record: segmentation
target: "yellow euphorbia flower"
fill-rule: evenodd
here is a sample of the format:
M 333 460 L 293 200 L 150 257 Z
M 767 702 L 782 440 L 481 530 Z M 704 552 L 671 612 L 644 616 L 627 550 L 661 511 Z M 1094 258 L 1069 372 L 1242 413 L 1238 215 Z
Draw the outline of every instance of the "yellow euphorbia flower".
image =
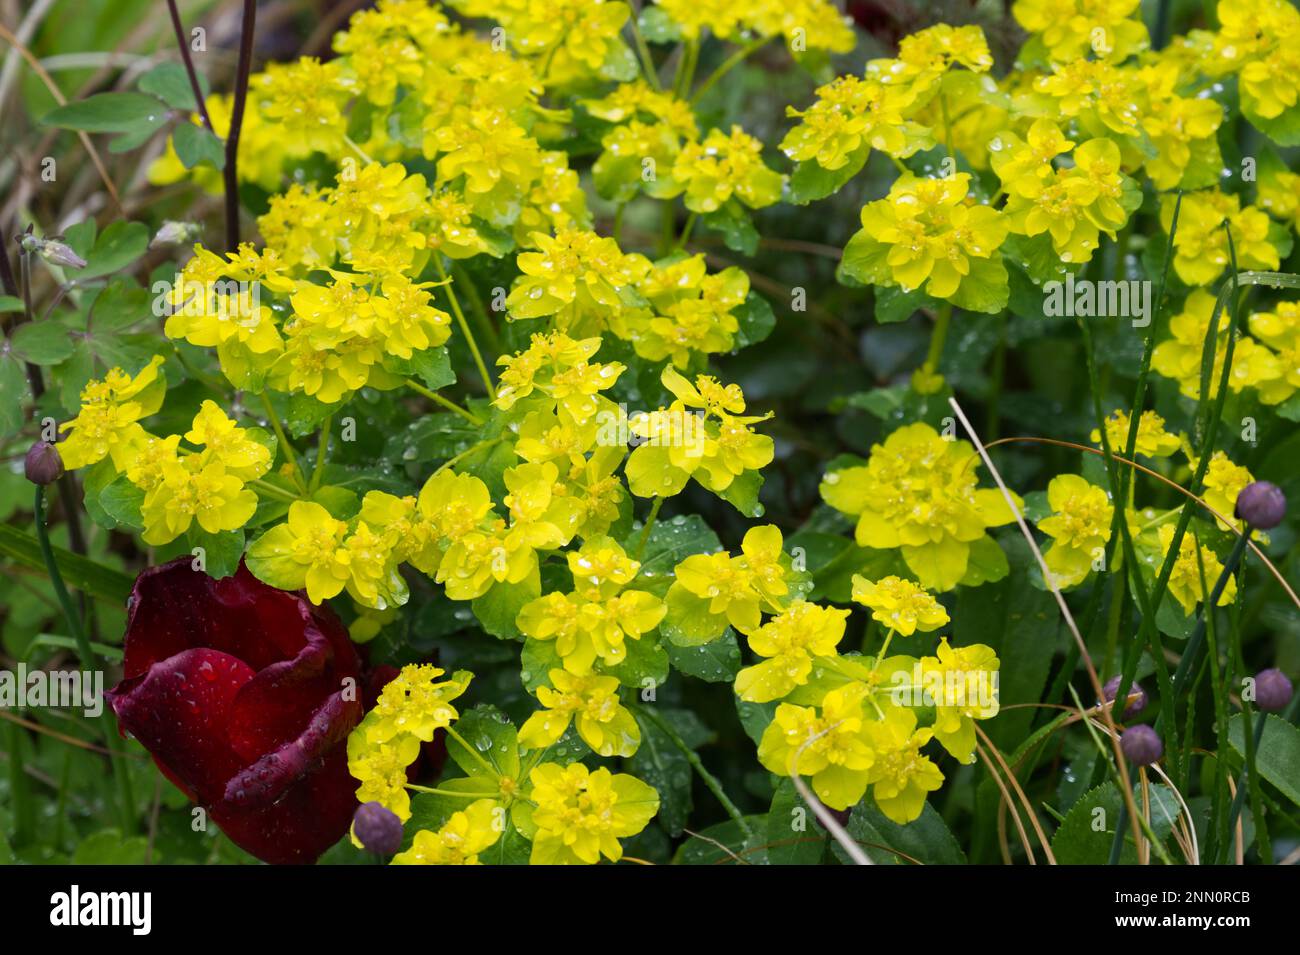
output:
M 749 647 L 760 656 L 768 658 L 758 664 L 741 670 L 735 678 L 735 690 L 742 699 L 751 702 L 766 702 L 783 697 L 808 680 L 814 657 L 834 655 L 837 645 L 842 638 L 849 611 L 823 607 L 797 599 L 784 611 L 749 635 Z
M 111 457 L 117 470 L 125 468 L 132 448 L 146 436 L 138 422 L 158 411 L 164 399 L 166 382 L 159 369 L 163 362 L 163 356 L 154 356 L 149 363 L 132 378 L 116 366 L 101 380 L 92 380 L 82 389 L 80 410 L 77 417 L 60 425 L 60 432 L 73 432 L 58 445 L 64 466 L 71 471 Z
M 622 847 L 618 840 L 638 834 L 659 810 L 659 796 L 652 787 L 630 775 L 614 775 L 604 768 L 591 771 L 580 762 L 561 767 L 553 763 L 546 763 L 530 771 L 531 799 L 537 805 L 530 816 L 535 829 L 530 864 L 595 864 L 602 856 L 614 862 L 622 858 Z
M 943 606 L 930 594 L 914 582 L 891 575 L 874 582 L 855 574 L 852 579 L 852 600 L 871 608 L 873 620 L 903 636 L 910 636 L 918 630 L 925 632 L 933 631 L 947 624 L 950 618 Z
M 388 742 L 372 744 L 367 741 L 365 733 L 358 728 L 349 735 L 347 743 L 348 769 L 350 774 L 360 782 L 356 795 L 358 802 L 378 802 L 405 822 L 411 815 L 409 794 L 406 788 L 408 767 L 420 756 L 420 740 L 409 734 L 398 735 Z
M 960 762 L 970 764 L 975 758 L 976 736 L 974 721 L 994 717 L 999 711 L 998 688 L 999 659 L 991 648 L 981 643 L 954 649 L 949 646 L 947 638 L 942 638 L 936 656 L 920 658 L 920 670 L 929 703 L 935 707 L 935 718 L 932 728 L 935 739 Z
M 1054 539 L 1043 558 L 1060 589 L 1066 589 L 1084 581 L 1103 557 L 1106 543 L 1110 540 L 1113 509 L 1108 494 L 1078 475 L 1062 474 L 1053 478 L 1048 487 L 1048 503 L 1054 513 L 1038 522 L 1039 529 Z
M 342 591 L 350 576 L 349 553 L 344 543 L 347 532 L 347 522 L 335 519 L 320 503 L 297 501 L 290 505 L 286 521 L 263 533 L 247 550 L 248 568 L 261 580 L 281 589 L 290 590 L 305 588 L 311 602 L 319 604 Z
M 480 865 L 478 855 L 496 843 L 501 838 L 504 821 L 500 816 L 500 808 L 495 801 L 487 799 L 473 801 L 465 810 L 454 812 L 439 831 L 420 830 L 414 835 L 411 848 L 394 856 L 391 865 Z
M 162 464 L 160 481 L 145 495 L 141 510 L 145 528 L 141 539 L 155 546 L 168 543 L 187 531 L 195 521 L 208 534 L 239 529 L 247 523 L 257 508 L 257 494 L 245 487 L 242 478 L 228 472 L 223 464 L 208 453 L 182 457 Z
M 1215 281 L 1230 264 L 1227 229 L 1231 230 L 1237 265 L 1242 270 L 1275 270 L 1279 268 L 1279 252 L 1268 238 L 1270 221 L 1265 213 L 1251 206 L 1241 207 L 1239 196 L 1223 193 L 1216 188 L 1189 193 L 1183 196 L 1174 243 L 1175 250 L 1174 269 L 1180 279 L 1192 286 L 1207 285 Z M 1161 226 L 1167 233 L 1172 226 L 1175 197 L 1164 196 L 1161 206 Z
M 1150 46 L 1146 27 L 1140 18 L 1140 0 L 1016 0 L 1011 11 L 1017 22 L 1041 42 L 1052 61 L 1065 62 L 1093 55 L 1119 62 Z
M 1145 410 L 1139 417 L 1135 448 L 1137 454 L 1152 457 L 1167 457 L 1179 450 L 1181 443 L 1178 436 L 1165 430 L 1164 418 L 1152 410 Z M 1130 414 L 1122 409 L 1117 409 L 1105 420 L 1106 436 L 1112 453 L 1122 456 L 1127 447 L 1128 434 L 1131 426 Z M 1099 429 L 1093 429 L 1090 434 L 1090 442 L 1101 445 L 1101 434 Z
M 538 687 L 537 696 L 544 709 L 533 713 L 520 728 L 518 736 L 520 745 L 532 749 L 543 749 L 556 743 L 572 723 L 576 723 L 577 733 L 597 755 L 630 757 L 637 750 L 641 737 L 639 726 L 630 712 L 620 704 L 618 696 L 619 680 L 613 676 L 573 675 L 561 669 L 551 669 L 548 675 L 551 685 Z
M 1189 531 L 1183 537 L 1168 583 L 1168 589 L 1189 616 L 1193 614 L 1197 606 L 1219 578 L 1224 566 L 1210 548 L 1202 545 L 1198 562 L 1195 539 Z M 1176 529 L 1167 523 L 1158 527 L 1158 535 L 1162 556 L 1167 557 Z M 1229 577 L 1217 605 L 1226 606 L 1235 600 L 1237 591 L 1235 577 Z M 1201 583 L 1201 565 L 1204 569 L 1205 589 Z
M 867 465 L 851 467 L 828 473 L 821 484 L 821 496 L 835 509 L 858 518 L 855 539 L 860 546 L 882 549 L 900 548 L 906 563 L 925 588 L 941 591 L 954 588 L 966 574 L 971 544 L 985 537 L 987 528 L 1009 523 L 1015 518 L 1000 491 L 976 488 L 978 457 L 969 442 L 946 439 L 927 424 L 917 423 L 897 429 L 881 444 L 873 446 Z
M 358 728 L 368 744 L 374 746 L 407 736 L 429 743 L 437 730 L 447 728 L 459 715 L 451 701 L 464 694 L 473 676 L 469 671 L 458 671 L 446 680 L 438 680 L 446 671 L 429 664 L 414 664 L 403 667 L 400 673 L 383 687 L 374 708 L 367 714 Z
M 733 125 L 729 134 L 717 129 L 711 129 L 702 141 L 687 143 L 678 153 L 671 169 L 672 187 L 666 195 L 685 193 L 684 200 L 687 209 L 697 213 L 710 213 L 718 210 L 734 196 L 747 207 L 757 209 L 772 205 L 780 199 L 784 177 L 764 164 L 761 156 L 763 143 L 748 134 L 738 125 Z
M 927 793 L 941 788 L 944 777 L 934 762 L 920 753 L 920 749 L 933 737 L 932 729 L 916 729 L 916 715 L 907 707 L 887 706 L 882 720 L 865 723 L 864 734 L 874 755 L 868 774 L 874 800 L 884 815 L 897 824 L 905 825 L 916 819 L 924 808 Z
M 820 714 L 816 709 L 784 703 L 779 705 L 759 744 L 758 755 L 763 766 L 780 776 L 809 776 L 817 797 L 832 809 L 843 810 L 856 804 L 865 792 L 876 755 L 868 727 L 875 723 L 874 715 L 863 711 L 868 689 L 866 683 L 854 682 L 828 692 L 823 700 Z
M 1002 213 L 969 197 L 970 174 L 959 173 L 939 179 L 919 178 L 907 172 L 895 180 L 887 197 L 865 205 L 861 212 L 862 230 L 854 234 L 845 249 L 841 269 L 844 275 L 864 283 L 914 290 L 924 286 L 926 293 L 972 311 L 999 312 L 1007 300 L 1007 274 L 998 251 L 1007 234 L 1008 225 Z

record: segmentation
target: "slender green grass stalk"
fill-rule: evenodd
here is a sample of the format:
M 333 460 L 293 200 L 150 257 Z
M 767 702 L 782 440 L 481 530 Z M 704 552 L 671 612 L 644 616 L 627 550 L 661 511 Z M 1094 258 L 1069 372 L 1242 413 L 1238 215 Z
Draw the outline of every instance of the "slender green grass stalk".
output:
M 58 602 L 77 646 L 81 666 L 88 670 L 99 670 L 99 662 L 65 585 L 49 539 L 46 524 L 43 486 L 36 485 L 34 502 L 34 523 L 45 561 L 48 574 Z M 121 755 L 121 745 L 113 715 L 106 709 L 99 715 L 117 791 L 119 820 L 124 835 L 135 830 L 134 801 L 127 767 Z

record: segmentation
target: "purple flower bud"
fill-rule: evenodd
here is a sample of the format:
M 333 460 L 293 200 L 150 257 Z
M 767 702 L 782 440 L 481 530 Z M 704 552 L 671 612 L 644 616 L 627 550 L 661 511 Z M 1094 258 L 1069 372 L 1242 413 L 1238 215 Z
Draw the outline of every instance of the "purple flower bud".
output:
M 383 856 L 391 856 L 400 850 L 403 837 L 403 826 L 398 816 L 378 802 L 372 801 L 359 806 L 353 817 L 353 833 L 358 841 L 370 852 Z
M 1255 677 L 1255 701 L 1258 708 L 1265 712 L 1279 712 L 1286 708 L 1292 697 L 1293 685 L 1286 675 L 1276 668 L 1261 670 Z
M 1145 724 L 1139 724 L 1126 729 L 1121 735 L 1120 743 L 1122 752 L 1136 766 L 1145 766 L 1157 762 L 1163 754 L 1163 745 L 1160 738 L 1153 728 Z
M 25 460 L 25 477 L 34 484 L 46 487 L 58 480 L 65 472 L 60 453 L 55 445 L 39 440 L 28 451 Z
M 1143 687 L 1137 681 L 1132 681 L 1129 686 L 1127 695 L 1128 703 L 1122 714 L 1125 719 L 1131 718 L 1144 710 L 1148 704 L 1148 697 Z M 1116 675 L 1103 686 L 1103 694 L 1105 702 L 1110 703 L 1114 702 L 1122 677 L 1121 675 Z
M 46 240 L 40 250 L 40 255 L 48 262 L 58 267 L 74 269 L 84 269 L 87 265 L 87 261 L 79 256 L 73 249 L 64 243 L 56 240 Z
M 1274 528 L 1282 522 L 1286 512 L 1286 499 L 1280 488 L 1268 481 L 1255 481 L 1242 489 L 1237 498 L 1235 506 L 1235 515 L 1253 527 L 1263 530 Z

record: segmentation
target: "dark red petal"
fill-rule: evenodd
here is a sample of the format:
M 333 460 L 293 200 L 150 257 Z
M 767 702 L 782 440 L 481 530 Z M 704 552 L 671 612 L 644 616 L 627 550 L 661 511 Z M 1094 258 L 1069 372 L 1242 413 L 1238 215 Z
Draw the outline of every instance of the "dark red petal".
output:
M 314 607 L 302 594 L 277 590 L 257 580 L 242 564 L 234 576 L 214 580 L 182 558 L 140 574 L 131 596 L 125 642 L 124 680 L 108 695 L 122 731 L 131 733 L 149 749 L 161 771 L 210 812 L 210 816 L 234 842 L 267 862 L 309 863 L 346 833 L 355 804 L 356 781 L 347 773 L 345 739 L 363 713 L 360 658 L 345 629 L 328 607 Z
M 292 659 L 305 644 L 304 621 L 314 616 L 309 603 L 298 594 L 277 590 L 258 581 L 242 564 L 235 575 L 216 581 L 204 572 L 192 569 L 191 559 L 184 557 L 145 571 L 138 577 L 129 602 L 124 668 L 127 678 L 143 675 L 152 664 L 189 648 L 210 647 L 236 656 L 257 670 L 284 659 Z
M 306 774 L 332 749 L 345 740 L 358 719 L 359 705 L 344 700 L 342 693 L 335 693 L 317 710 L 301 734 L 258 759 L 231 779 L 225 789 L 224 802 L 234 809 L 261 808 L 277 800 L 298 779 Z
M 107 694 L 110 704 L 118 717 L 120 730 L 130 733 L 146 747 L 165 774 L 201 803 L 210 804 L 223 798 L 227 783 L 246 763 L 227 742 L 226 725 L 229 712 L 240 689 L 252 679 L 255 671 L 236 657 L 210 648 L 186 650 L 152 666 L 145 675 L 125 680 Z
M 266 807 L 250 811 L 233 809 L 224 804 L 210 807 L 211 817 L 232 841 L 259 859 L 272 864 L 310 864 L 346 834 L 357 805 L 355 794 L 358 782 L 348 774 L 345 747 L 335 746 L 327 757 L 291 786 L 278 801 Z

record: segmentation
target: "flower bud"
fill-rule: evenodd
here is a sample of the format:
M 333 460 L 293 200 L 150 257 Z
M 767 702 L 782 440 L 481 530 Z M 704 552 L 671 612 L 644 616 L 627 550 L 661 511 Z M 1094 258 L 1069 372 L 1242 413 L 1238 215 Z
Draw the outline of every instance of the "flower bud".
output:
M 1163 754 L 1163 745 L 1159 736 L 1151 727 L 1145 724 L 1138 724 L 1127 729 L 1121 735 L 1120 744 L 1123 754 L 1136 766 L 1145 766 L 1157 762 Z
M 1143 711 L 1148 704 L 1148 697 L 1143 687 L 1137 681 L 1132 681 L 1129 686 L 1127 694 L 1128 704 L 1123 712 L 1123 718 L 1128 719 Z M 1104 702 L 1114 703 L 1122 677 L 1121 675 L 1116 675 L 1103 686 Z
M 57 446 L 44 441 L 37 441 L 28 451 L 25 460 L 25 477 L 32 483 L 41 486 L 47 486 L 58 480 L 66 472 Z
M 1286 512 L 1286 499 L 1280 488 L 1268 481 L 1255 481 L 1242 489 L 1237 498 L 1235 508 L 1235 515 L 1253 527 L 1263 530 L 1274 528 L 1282 522 Z
M 1293 685 L 1286 675 L 1276 668 L 1270 668 L 1259 672 L 1255 678 L 1255 701 L 1258 708 L 1265 712 L 1280 712 L 1286 708 L 1292 697 Z
M 62 242 L 54 240 L 45 240 L 38 252 L 47 262 L 60 268 L 81 269 L 86 267 L 87 261 L 75 253 L 69 246 Z
M 383 856 L 390 856 L 400 851 L 403 835 L 403 826 L 398 816 L 378 802 L 372 801 L 359 806 L 353 817 L 353 834 L 368 852 Z
M 196 240 L 201 234 L 202 230 L 200 226 L 194 223 L 166 219 L 150 242 L 150 248 L 173 244 L 184 244 Z

